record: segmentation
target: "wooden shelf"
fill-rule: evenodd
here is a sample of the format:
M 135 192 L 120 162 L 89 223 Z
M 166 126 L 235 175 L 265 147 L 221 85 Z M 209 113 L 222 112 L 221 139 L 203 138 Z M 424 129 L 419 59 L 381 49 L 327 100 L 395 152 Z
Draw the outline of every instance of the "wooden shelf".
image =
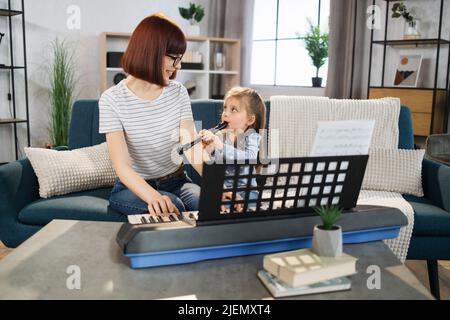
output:
M 410 46 L 429 45 L 436 45 L 440 42 L 441 45 L 448 45 L 450 42 L 449 40 L 439 39 L 406 39 L 408 40 L 402 39 L 398 39 L 400 40 L 385 40 L 387 41 L 381 40 L 374 41 L 371 43 L 375 44 L 393 46 Z
M 203 58 L 203 69 L 179 69 L 177 80 L 183 83 L 193 80 L 196 84 L 196 91 L 191 95 L 191 99 L 206 99 L 212 96 L 211 88 L 210 84 L 214 78 L 222 76 L 223 80 L 223 91 L 227 91 L 232 87 L 240 85 L 240 56 L 241 52 L 239 39 L 209 37 L 193 37 L 187 36 L 188 50 L 192 50 L 200 52 Z M 117 68 L 107 67 L 106 55 L 108 51 L 125 51 L 131 33 L 115 32 L 103 32 L 100 37 L 100 85 L 102 92 L 113 85 L 114 73 L 124 73 L 123 68 Z M 222 51 L 226 58 L 226 70 L 213 70 L 214 65 L 212 59 L 212 57 L 217 44 L 222 45 Z
M 28 121 L 24 119 L 5 118 L 7 119 L 0 118 L 0 124 L 7 124 L 20 123 L 24 123 Z
M 210 70 L 209 72 L 210 74 L 214 74 L 231 75 L 238 75 L 239 73 L 238 71 L 234 71 L 220 70 Z
M 228 70 L 209 70 L 187 69 L 181 69 L 177 72 L 183 73 L 187 73 L 204 74 L 208 74 L 227 75 L 238 75 L 239 73 L 238 71 Z M 117 68 L 109 67 L 105 69 L 109 72 L 123 72 L 123 68 Z
M 4 66 L 0 65 L 0 69 L 6 70 L 19 69 L 24 69 L 24 67 L 22 66 Z
M 411 87 L 393 86 L 370 86 L 371 89 L 393 89 L 412 90 L 428 90 L 433 91 L 434 89 L 435 88 L 421 87 Z M 434 90 L 447 90 L 444 88 L 437 88 Z
M 12 16 L 19 15 L 23 13 L 24 12 L 16 10 L 0 9 L 0 16 Z
M 209 72 L 205 70 L 188 69 L 179 69 L 181 70 L 176 71 L 180 73 L 184 73 L 201 74 L 206 74 Z
M 434 88 L 422 88 L 384 87 L 375 87 L 371 86 L 369 89 L 369 99 L 374 99 L 386 97 L 396 97 L 400 98 L 401 104 L 407 106 L 411 110 L 414 135 L 419 136 L 428 136 L 430 132 L 441 133 L 444 131 L 442 118 L 443 119 L 445 107 L 446 89 L 438 89 L 434 92 Z M 434 121 L 433 128 L 431 128 L 431 120 L 433 112 L 433 95 L 435 95 L 435 108 L 434 112 L 436 121 Z

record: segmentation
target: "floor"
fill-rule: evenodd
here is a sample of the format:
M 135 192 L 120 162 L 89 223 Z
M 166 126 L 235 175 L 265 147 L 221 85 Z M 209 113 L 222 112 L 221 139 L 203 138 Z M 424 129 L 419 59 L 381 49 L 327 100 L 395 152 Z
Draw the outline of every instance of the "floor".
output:
M 10 249 L 4 246 L 4 245 L 0 240 L 0 260 L 4 257 L 9 253 L 13 250 L 11 249 Z
M 441 300 L 450 300 L 450 261 L 439 261 L 439 279 Z M 414 260 L 407 260 L 406 265 L 414 274 L 425 287 L 429 289 L 427 266 L 426 261 Z
M 439 261 L 440 292 L 442 300 L 450 300 L 450 261 Z M 429 288 L 426 261 L 412 260 L 407 260 L 406 265 L 414 274 L 426 288 Z M 0 260 L 12 251 L 12 249 L 6 248 L 0 240 Z

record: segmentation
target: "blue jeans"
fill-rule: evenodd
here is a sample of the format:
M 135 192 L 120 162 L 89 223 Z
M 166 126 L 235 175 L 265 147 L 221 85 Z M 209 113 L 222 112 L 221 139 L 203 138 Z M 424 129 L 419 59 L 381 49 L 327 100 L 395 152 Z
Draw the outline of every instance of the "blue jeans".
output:
M 161 194 L 168 196 L 180 212 L 189 211 L 194 211 L 198 210 L 200 193 L 200 187 L 192 182 L 185 172 L 168 180 L 160 181 L 158 179 L 145 181 Z M 148 204 L 137 196 L 131 191 L 117 178 L 109 199 L 110 207 L 119 212 L 126 215 L 148 213 Z
M 256 201 L 254 202 L 250 202 L 248 201 L 256 200 L 257 200 L 259 196 L 259 192 L 253 190 L 249 192 L 248 199 L 247 201 L 249 202 L 247 208 L 250 209 L 256 209 L 257 206 Z M 237 192 L 237 194 L 243 199 L 245 199 L 245 192 L 243 191 Z M 230 205 L 226 204 L 223 206 L 227 209 L 230 209 Z

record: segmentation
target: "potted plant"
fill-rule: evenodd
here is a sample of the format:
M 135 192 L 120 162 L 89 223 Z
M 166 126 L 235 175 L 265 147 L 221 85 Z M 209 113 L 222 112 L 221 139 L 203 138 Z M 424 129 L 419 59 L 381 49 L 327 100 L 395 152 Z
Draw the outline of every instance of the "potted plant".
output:
M 184 19 L 188 20 L 190 24 L 188 28 L 187 34 L 191 36 L 199 36 L 200 32 L 200 29 L 198 24 L 202 19 L 204 16 L 204 9 L 202 5 L 197 5 L 191 2 L 188 8 L 179 7 L 179 10 L 180 14 Z
M 50 78 L 51 90 L 50 94 L 51 106 L 51 137 L 53 146 L 66 146 L 68 141 L 68 132 L 70 121 L 71 111 L 73 99 L 75 83 L 74 76 L 74 68 L 72 51 L 68 46 L 65 41 L 60 41 L 57 39 L 52 43 L 53 53 L 53 62 L 51 66 L 51 74 Z
M 419 21 L 413 17 L 410 11 L 406 7 L 403 1 L 393 4 L 392 9 L 392 18 L 398 18 L 403 17 L 405 22 L 404 39 L 416 39 L 420 38 L 419 25 Z
M 319 26 L 314 26 L 309 19 L 309 31 L 303 39 L 304 42 L 309 55 L 311 57 L 313 64 L 316 68 L 316 77 L 312 77 L 312 83 L 313 87 L 321 87 L 322 82 L 322 78 L 318 77 L 319 70 L 325 63 L 328 56 L 328 49 L 329 33 L 322 33 Z M 296 35 L 300 38 L 299 34 Z
M 342 228 L 335 224 L 343 210 L 336 206 L 322 206 L 314 208 L 314 211 L 319 214 L 322 221 L 322 225 L 316 225 L 313 232 L 312 249 L 318 256 L 333 257 L 342 255 L 342 242 L 343 244 L 342 235 Z

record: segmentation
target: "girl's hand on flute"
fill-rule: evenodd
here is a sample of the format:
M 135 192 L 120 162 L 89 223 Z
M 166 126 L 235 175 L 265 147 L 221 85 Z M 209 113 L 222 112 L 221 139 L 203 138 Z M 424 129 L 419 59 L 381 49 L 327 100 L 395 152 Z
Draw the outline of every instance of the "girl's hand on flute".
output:
M 202 139 L 202 144 L 205 146 L 212 145 L 215 147 L 213 148 L 223 149 L 223 144 L 221 140 L 217 135 L 212 132 L 208 130 L 201 130 L 199 133 L 199 134 Z

